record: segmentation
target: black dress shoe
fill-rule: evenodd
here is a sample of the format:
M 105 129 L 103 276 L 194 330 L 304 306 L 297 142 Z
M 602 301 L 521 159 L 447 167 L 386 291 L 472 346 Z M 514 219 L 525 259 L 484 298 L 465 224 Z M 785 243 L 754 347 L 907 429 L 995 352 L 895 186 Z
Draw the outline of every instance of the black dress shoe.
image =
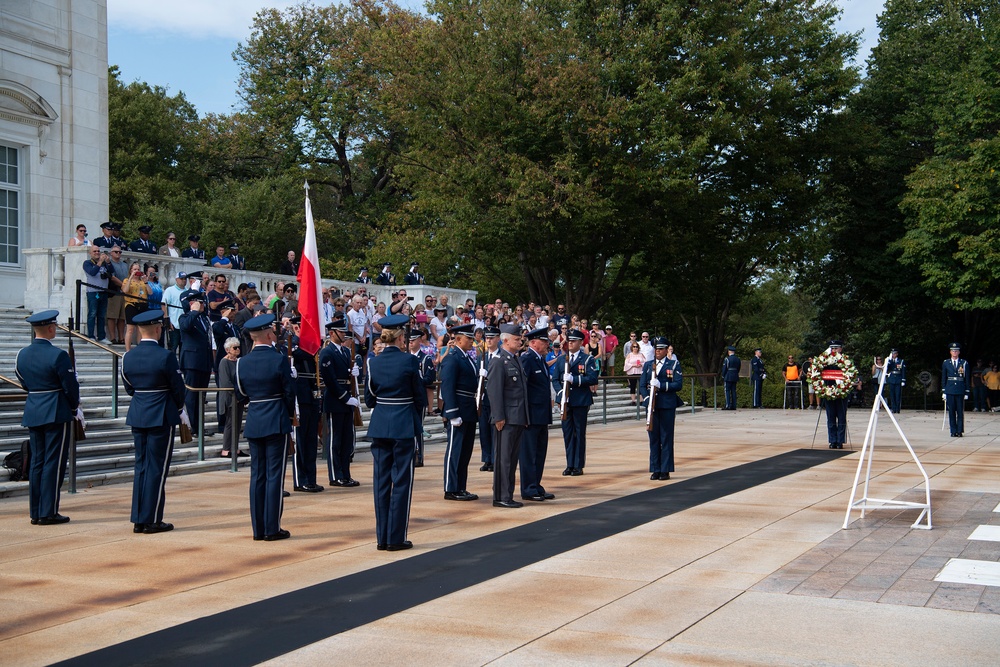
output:
M 383 544 L 377 544 L 377 550 L 382 551 L 388 550 L 387 549 L 387 545 Z
M 466 490 L 463 490 L 459 492 L 463 497 L 463 500 L 471 501 L 478 500 L 479 496 L 476 494 L 471 493 Z
M 38 525 L 39 519 L 35 518 L 31 518 L 30 521 L 31 525 Z
M 133 527 L 133 533 L 143 533 L 145 528 L 145 524 L 139 523 L 135 523 Z
M 488 471 L 489 469 L 489 465 L 485 463 L 480 467 L 479 471 Z
M 279 529 L 278 532 L 273 534 L 264 536 L 263 541 L 274 541 L 286 539 L 290 537 L 290 532 L 284 529 Z
M 294 487 L 294 490 L 297 492 L 316 493 L 324 491 L 324 487 L 319 485 L 313 484 L 310 484 L 299 487 Z
M 152 534 L 170 531 L 174 528 L 173 524 L 161 521 L 153 524 L 146 524 L 143 530 L 143 534 Z
M 661 473 L 659 477 L 660 480 L 668 480 L 671 478 L 670 477 L 669 473 Z
M 562 473 L 563 476 L 569 476 L 572 474 L 573 470 L 572 468 L 567 467 Z
M 386 545 L 385 549 L 388 551 L 397 551 L 406 550 L 412 548 L 413 546 L 412 542 L 407 540 L 399 544 L 392 544 Z
M 837 448 L 837 444 L 836 443 L 832 443 L 828 445 L 830 449 L 835 449 Z
M 653 472 L 655 473 L 651 473 L 650 478 L 650 480 L 658 480 L 659 478 L 659 473 Z
M 583 470 L 580 468 L 573 468 L 570 474 L 572 476 L 578 476 L 583 475 Z
M 499 501 L 493 500 L 493 507 L 514 508 L 519 508 L 523 507 L 523 503 L 511 500 L 509 501 Z
M 538 494 L 536 495 L 523 495 L 520 497 L 524 500 L 540 502 L 546 499 L 544 495 Z
M 360 482 L 359 482 L 350 478 L 345 480 L 341 480 L 341 487 L 356 487 L 360 486 Z
M 62 524 L 66 523 L 70 521 L 69 517 L 58 514 L 48 517 L 42 517 L 37 520 L 37 525 L 51 525 Z
M 333 487 L 339 487 L 343 486 L 342 480 L 330 480 L 330 486 Z
M 544 492 L 540 495 L 543 495 L 546 500 L 553 500 L 555 499 L 555 495 L 551 493 L 545 492 Z
M 239 451 L 237 455 L 237 456 L 241 458 L 245 457 L 249 457 L 249 455 L 248 453 L 243 451 Z
M 282 496 L 284 498 L 290 497 L 291 493 L 283 489 Z

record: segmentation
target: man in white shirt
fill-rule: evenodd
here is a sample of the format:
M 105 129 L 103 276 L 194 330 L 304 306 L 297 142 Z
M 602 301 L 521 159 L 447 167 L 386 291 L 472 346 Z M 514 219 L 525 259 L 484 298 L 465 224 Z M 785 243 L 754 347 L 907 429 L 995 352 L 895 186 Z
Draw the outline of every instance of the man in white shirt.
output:
M 169 324 L 166 335 L 167 348 L 171 351 L 175 351 L 179 343 L 179 321 L 183 311 L 180 295 L 187 290 L 187 274 L 181 271 L 175 278 L 175 283 L 164 290 L 162 298 Z
M 355 350 L 367 349 L 365 346 L 369 332 L 370 322 L 368 315 L 364 308 L 364 300 L 360 297 L 355 295 L 352 300 L 352 308 L 347 314 L 347 318 L 351 332 L 355 342 Z
M 655 348 L 650 342 L 649 336 L 648 332 L 643 331 L 641 335 L 641 339 L 639 343 L 640 349 L 640 353 L 644 355 L 645 361 L 653 361 L 655 354 Z
M 536 306 L 534 310 L 536 316 L 537 326 L 539 328 L 547 328 L 549 321 L 549 316 L 545 310 L 540 306 Z

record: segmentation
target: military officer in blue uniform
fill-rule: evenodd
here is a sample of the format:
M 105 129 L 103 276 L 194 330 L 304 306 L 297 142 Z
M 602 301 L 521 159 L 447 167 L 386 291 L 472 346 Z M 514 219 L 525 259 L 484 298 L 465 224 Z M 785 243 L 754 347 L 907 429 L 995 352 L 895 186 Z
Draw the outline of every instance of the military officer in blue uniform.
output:
M 485 326 L 484 333 L 485 353 L 476 361 L 481 383 L 479 410 L 479 436 L 481 448 L 481 464 L 480 471 L 494 472 L 494 430 L 491 417 L 492 413 L 488 394 L 485 390 L 485 383 L 491 361 L 499 352 L 498 342 L 499 344 L 500 329 L 493 326 Z
M 596 360 L 581 349 L 585 335 L 580 330 L 571 329 L 567 334 L 567 364 L 559 370 L 559 381 L 564 384 L 568 372 L 569 378 L 569 395 L 567 401 L 566 417 L 561 424 L 566 452 L 567 466 L 562 475 L 582 476 L 586 461 L 586 429 L 590 406 L 593 404 L 594 389 L 600 379 Z
M 133 241 L 129 245 L 129 250 L 139 253 L 152 254 L 157 254 L 157 245 L 150 240 L 149 236 L 153 228 L 148 225 L 144 225 L 138 228 L 140 238 Z
M 449 331 L 453 338 L 448 350 L 440 364 L 440 395 L 444 405 L 443 416 L 447 421 L 447 441 L 444 464 L 444 496 L 445 500 L 466 501 L 478 500 L 478 495 L 467 492 L 468 468 L 474 448 L 477 414 L 475 399 L 479 375 L 477 367 L 468 354 L 474 343 L 474 324 L 454 326 Z
M 409 271 L 404 277 L 404 283 L 407 285 L 417 285 L 424 284 L 424 276 L 418 272 L 419 264 L 416 262 L 412 262 Z
M 754 351 L 754 355 L 751 361 L 751 377 L 750 375 L 752 394 L 752 408 L 758 409 L 762 407 L 762 389 L 763 381 L 768 376 L 762 360 L 762 349 L 757 347 Z
M 67 523 L 69 518 L 59 514 L 60 491 L 65 474 L 74 419 L 81 417 L 79 384 L 67 352 L 51 344 L 56 334 L 57 310 L 46 310 L 34 314 L 25 320 L 33 327 L 33 342 L 18 352 L 15 362 L 15 374 L 27 393 L 21 425 L 28 428 L 31 454 L 29 474 L 29 511 L 31 524 L 48 525 Z
M 239 254 L 239 245 L 233 242 L 229 247 L 230 255 L 229 253 L 229 258 L 232 270 L 239 271 L 244 271 L 246 267 L 245 257 Z
M 99 248 L 110 249 L 114 247 L 119 247 L 118 243 L 112 233 L 115 226 L 113 222 L 108 221 L 101 224 L 100 227 L 102 229 L 103 235 L 95 239 L 92 243 Z
M 366 284 L 370 284 L 372 281 L 371 277 L 368 275 L 368 271 L 367 267 L 361 267 L 359 274 L 354 281 L 357 283 Z
M 847 397 L 833 399 L 826 397 L 825 401 L 827 420 L 829 449 L 843 449 L 844 442 L 846 442 Z M 831 340 L 829 345 L 830 355 L 842 355 L 843 343 L 839 340 Z M 839 372 L 840 368 L 834 365 L 824 367 L 823 371 L 832 372 Z M 836 379 L 824 379 L 824 383 L 830 385 L 835 383 Z
M 677 358 L 669 358 L 670 344 L 665 337 L 656 337 L 654 341 L 654 360 L 646 362 L 643 367 L 639 382 L 639 391 L 643 404 L 649 408 L 649 398 L 654 393 L 650 428 L 648 432 L 650 449 L 650 461 L 649 468 L 651 480 L 669 480 L 669 474 L 674 471 L 674 433 L 676 410 L 682 403 L 678 395 L 683 383 L 682 369 Z
M 265 313 L 248 320 L 245 327 L 254 343 L 253 348 L 237 361 L 235 390 L 237 401 L 249 400 L 244 432 L 250 447 L 251 463 L 249 495 L 253 535 L 254 540 L 275 541 L 290 537 L 290 532 L 280 527 L 283 505 L 283 486 L 287 448 L 292 427 L 290 417 L 294 414 L 295 390 L 288 358 L 275 348 L 274 315 Z
M 524 507 L 522 503 L 513 499 L 513 494 L 523 432 L 528 423 L 528 416 L 525 374 L 520 361 L 520 355 L 522 338 L 520 326 L 516 324 L 503 324 L 500 328 L 501 350 L 491 361 L 486 382 L 486 388 L 492 408 L 492 427 L 496 430 L 495 439 L 493 493 L 493 507 L 516 508 Z
M 432 357 L 421 349 L 421 345 L 426 341 L 426 332 L 415 327 L 409 334 L 409 352 L 417 359 L 420 371 L 421 379 L 426 389 L 436 381 L 436 371 Z M 421 413 L 418 420 L 417 449 L 415 456 L 415 467 L 423 467 L 424 462 L 423 421 L 423 413 Z
M 397 551 L 412 548 L 412 543 L 406 539 L 414 473 L 413 460 L 415 451 L 418 417 L 426 406 L 426 394 L 416 358 L 405 351 L 408 316 L 401 314 L 382 318 L 379 322 L 382 328 L 381 339 L 386 345 L 382 353 L 369 359 L 366 376 L 365 395 L 366 405 L 372 409 L 368 430 L 373 461 L 373 485 L 376 522 L 377 546 L 379 550 Z
M 121 248 L 124 250 L 128 249 L 129 244 L 127 240 L 120 235 L 123 229 L 123 225 L 119 223 L 113 223 L 112 232 L 112 242 L 114 246 Z
M 181 344 L 180 363 L 186 385 L 195 388 L 207 388 L 214 364 L 211 342 L 211 323 L 204 311 L 205 307 L 203 293 L 193 290 L 187 290 L 181 297 L 189 309 L 179 318 L 179 324 Z M 202 392 L 187 390 L 185 401 L 187 413 L 195 426 L 200 414 L 199 410 Z
M 376 276 L 375 281 L 378 284 L 384 286 L 396 286 L 396 277 L 391 271 L 392 264 L 388 262 L 383 264 L 381 272 Z
M 342 487 L 355 487 L 361 484 L 351 477 L 350 466 L 356 435 L 354 421 L 354 411 L 360 404 L 358 399 L 352 395 L 352 386 L 360 372 L 345 342 L 349 329 L 348 321 L 341 315 L 335 315 L 334 319 L 326 325 L 329 342 L 321 351 L 319 359 L 320 373 L 324 385 L 323 410 L 327 422 L 327 462 L 330 485 Z
M 172 530 L 174 525 L 163 521 L 166 479 L 168 475 L 176 426 L 188 418 L 184 410 L 185 389 L 175 355 L 159 345 L 163 315 L 161 310 L 150 310 L 135 316 L 133 322 L 139 329 L 141 341 L 123 356 L 121 373 L 125 389 L 132 398 L 126 420 L 132 431 L 135 449 L 135 461 L 131 516 L 134 533 L 152 534 Z
M 899 413 L 901 409 L 901 401 L 902 387 L 904 387 L 906 382 L 906 367 L 905 360 L 899 357 L 898 349 L 892 349 L 890 356 L 886 363 L 886 384 L 889 388 L 889 398 L 890 410 L 894 413 Z
M 316 483 L 317 469 L 317 453 L 322 403 L 317 375 L 317 355 L 311 355 L 299 347 L 301 316 L 293 316 L 290 321 L 292 328 L 290 339 L 292 350 L 293 377 L 295 390 L 298 425 L 294 427 L 295 449 L 293 459 L 293 489 L 298 492 L 314 493 L 321 492 L 324 488 Z
M 185 249 L 181 252 L 181 257 L 194 259 L 205 260 L 205 254 L 204 250 L 199 248 L 200 239 L 200 235 L 191 235 L 188 237 L 189 247 Z
M 529 348 L 520 355 L 526 391 L 528 422 L 522 437 L 519 459 L 521 497 L 525 500 L 537 501 L 552 500 L 555 496 L 544 489 L 541 481 L 547 454 L 549 426 L 552 422 L 552 386 L 545 360 L 550 344 L 547 327 L 542 327 L 526 333 Z
M 212 335 L 214 339 L 216 348 L 213 366 L 217 376 L 220 361 L 226 356 L 226 351 L 224 347 L 225 341 L 232 337 L 239 339 L 240 335 L 232 320 L 233 316 L 236 311 L 234 301 L 226 299 L 217 307 L 220 314 L 220 319 L 211 325 Z M 218 383 L 218 376 L 216 380 Z
M 724 382 L 725 390 L 725 405 L 724 410 L 736 410 L 737 398 L 737 385 L 739 378 L 739 374 L 741 367 L 741 361 L 736 354 L 736 348 L 730 345 L 727 349 L 727 356 L 722 363 L 721 375 Z
M 960 358 L 961 346 L 957 343 L 952 343 L 950 347 L 950 358 L 943 362 L 941 375 L 942 381 L 942 397 L 948 413 L 951 437 L 962 437 L 964 433 L 964 402 L 968 400 L 971 386 L 971 379 L 968 362 Z

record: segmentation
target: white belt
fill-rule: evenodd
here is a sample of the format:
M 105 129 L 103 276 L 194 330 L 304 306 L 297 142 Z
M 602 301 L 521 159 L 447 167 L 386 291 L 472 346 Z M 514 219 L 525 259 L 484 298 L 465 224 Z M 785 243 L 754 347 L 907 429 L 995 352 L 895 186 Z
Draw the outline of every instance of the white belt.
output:
M 54 389 L 50 390 L 29 390 L 28 394 L 44 394 L 61 392 L 63 389 Z
M 273 401 L 281 400 L 285 397 L 281 396 L 276 396 L 270 398 L 251 400 L 250 399 L 249 403 L 274 402 Z
M 377 398 L 378 404 L 383 405 L 409 405 L 413 403 L 413 399 L 393 398 Z

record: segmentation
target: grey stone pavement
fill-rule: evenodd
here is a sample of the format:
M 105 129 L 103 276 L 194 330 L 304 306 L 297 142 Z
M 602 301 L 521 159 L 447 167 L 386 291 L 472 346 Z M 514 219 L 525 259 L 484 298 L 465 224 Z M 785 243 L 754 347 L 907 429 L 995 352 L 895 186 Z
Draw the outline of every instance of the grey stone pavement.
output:
M 858 459 L 857 453 L 672 514 L 269 659 L 272 664 L 455 665 L 1000 665 L 1000 621 L 997 586 L 937 582 L 935 578 L 949 558 L 1000 562 L 1000 543 L 967 539 L 978 525 L 997 525 L 1000 500 L 1000 414 L 967 414 L 967 437 L 955 440 L 940 430 L 941 413 L 904 412 L 899 419 L 932 480 L 933 531 L 911 529 L 917 510 L 883 509 L 852 513 L 848 529 L 842 529 Z M 561 478 L 562 449 L 558 431 L 552 431 L 545 485 L 558 499 L 508 511 L 490 506 L 490 475 L 478 472 L 478 445 L 468 487 L 483 499 L 469 504 L 442 501 L 442 443 L 430 443 L 427 467 L 417 470 L 410 525 L 411 551 L 388 553 L 375 550 L 369 459 L 359 455 L 354 474 L 363 486 L 289 497 L 282 522 L 293 538 L 272 544 L 250 540 L 246 472 L 214 472 L 168 479 L 165 517 L 177 530 L 159 535 L 132 535 L 128 521 L 130 485 L 106 485 L 63 496 L 62 512 L 73 519 L 64 526 L 30 526 L 24 497 L 0 499 L 0 664 L 45 665 L 192 620 L 569 511 L 798 449 L 811 447 L 817 412 L 780 410 L 679 413 L 677 417 L 677 471 L 668 483 L 648 480 L 645 425 L 632 422 L 590 427 L 586 475 Z M 885 415 L 877 426 L 871 493 L 873 497 L 919 500 L 923 480 Z M 850 411 L 851 443 L 861 446 L 869 413 Z M 821 422 L 815 448 L 826 449 Z

